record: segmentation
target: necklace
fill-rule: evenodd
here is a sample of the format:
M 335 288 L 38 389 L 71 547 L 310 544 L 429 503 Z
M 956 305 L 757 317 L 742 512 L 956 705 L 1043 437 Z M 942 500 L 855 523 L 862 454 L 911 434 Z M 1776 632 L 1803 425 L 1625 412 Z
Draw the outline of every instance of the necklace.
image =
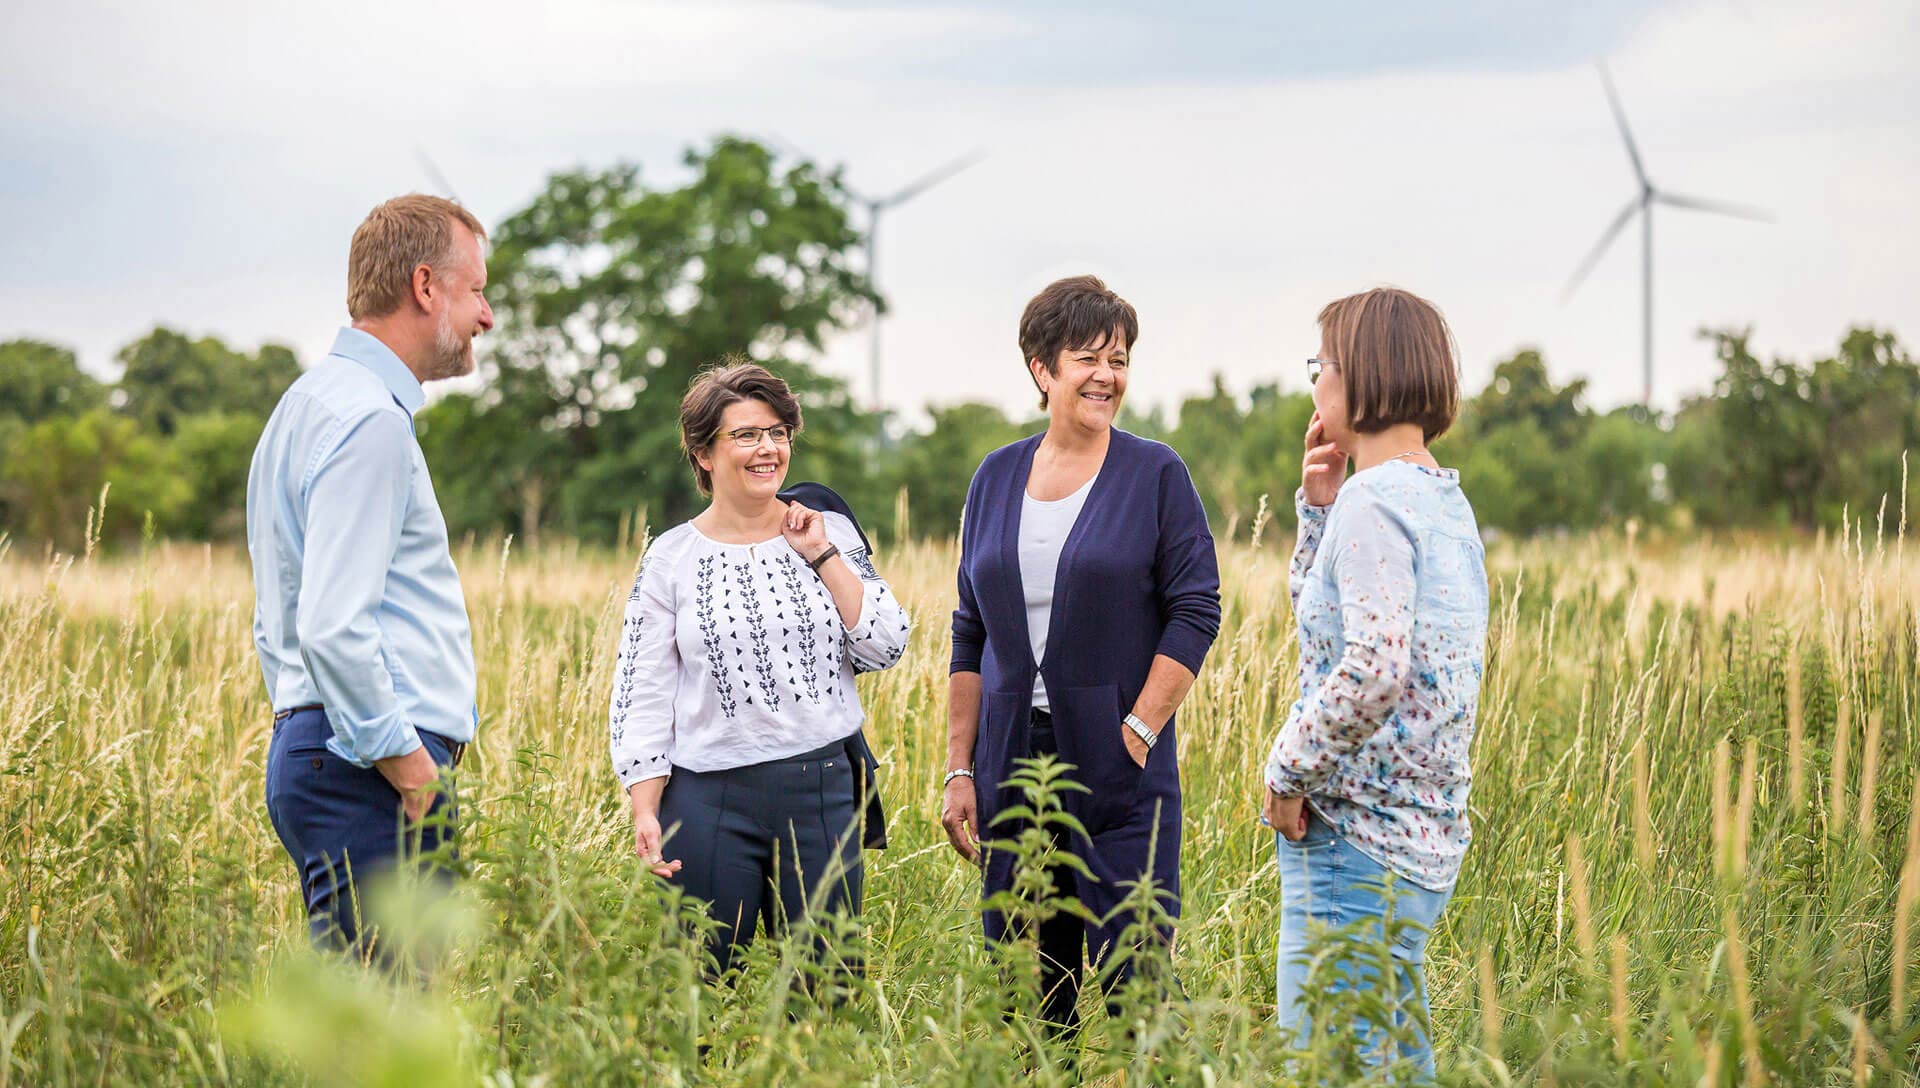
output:
M 1385 461 L 1393 461 L 1418 456 L 1428 455 L 1428 451 L 1423 448 L 1421 449 L 1411 450 L 1386 458 Z

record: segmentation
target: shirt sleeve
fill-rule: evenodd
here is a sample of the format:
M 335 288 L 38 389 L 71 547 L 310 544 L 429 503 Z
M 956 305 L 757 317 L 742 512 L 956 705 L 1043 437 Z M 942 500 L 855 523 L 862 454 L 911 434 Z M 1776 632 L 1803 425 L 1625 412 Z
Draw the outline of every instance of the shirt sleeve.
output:
M 1158 540 L 1155 553 L 1154 576 L 1164 625 L 1155 653 L 1169 657 L 1197 675 L 1219 630 L 1222 614 L 1216 552 L 1203 506 L 1185 465 L 1176 458 L 1162 468 L 1160 479 Z
M 824 517 L 828 540 L 841 550 L 838 560 L 845 562 L 861 580 L 862 600 L 858 621 L 846 631 L 845 644 L 848 655 L 858 673 L 883 670 L 897 663 L 903 654 L 911 628 L 911 620 L 873 564 L 869 550 L 850 521 L 838 514 L 826 513 Z
M 414 726 L 405 719 L 396 694 L 377 617 L 390 567 L 398 546 L 412 492 L 413 440 L 407 421 L 391 412 L 377 411 L 339 425 L 323 442 L 303 490 L 305 503 L 304 550 L 295 628 L 303 661 L 334 732 L 328 749 L 357 766 L 366 767 L 381 759 L 408 754 L 421 744 Z
M 674 732 L 674 710 L 682 669 L 676 634 L 677 621 L 671 571 L 673 560 L 656 546 L 644 557 L 624 609 L 610 705 L 610 751 L 613 768 L 624 790 L 636 783 L 671 775 L 669 754 Z
M 980 484 L 977 472 L 964 503 L 960 537 L 961 550 L 957 576 L 958 602 L 951 619 L 951 639 L 950 674 L 962 672 L 980 672 L 986 636 L 967 560 L 969 545 L 968 531 L 973 519 L 974 492 Z
M 1298 702 L 1275 742 L 1266 769 L 1268 785 L 1283 796 L 1310 794 L 1379 729 L 1398 701 L 1409 680 L 1416 590 L 1414 535 L 1405 520 L 1376 495 L 1358 491 L 1341 507 L 1339 528 L 1329 535 L 1331 570 L 1339 599 L 1344 647 L 1338 662 L 1316 692 Z
M 1304 487 L 1296 490 L 1295 503 L 1298 525 L 1296 543 L 1289 567 L 1289 589 L 1291 601 L 1297 614 L 1299 600 L 1325 531 L 1330 506 L 1315 506 L 1307 502 Z

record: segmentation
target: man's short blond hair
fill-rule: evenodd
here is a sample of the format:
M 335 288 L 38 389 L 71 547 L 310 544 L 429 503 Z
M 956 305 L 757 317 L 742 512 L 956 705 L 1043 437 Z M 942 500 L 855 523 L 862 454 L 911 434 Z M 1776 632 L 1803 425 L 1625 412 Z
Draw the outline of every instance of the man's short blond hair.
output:
M 350 247 L 347 302 L 349 315 L 356 320 L 386 316 L 396 311 L 410 295 L 414 270 L 424 264 L 439 271 L 457 257 L 455 223 L 462 225 L 484 244 L 487 232 L 475 216 L 458 204 L 443 198 L 417 193 L 394 198 L 375 207 L 355 231 Z

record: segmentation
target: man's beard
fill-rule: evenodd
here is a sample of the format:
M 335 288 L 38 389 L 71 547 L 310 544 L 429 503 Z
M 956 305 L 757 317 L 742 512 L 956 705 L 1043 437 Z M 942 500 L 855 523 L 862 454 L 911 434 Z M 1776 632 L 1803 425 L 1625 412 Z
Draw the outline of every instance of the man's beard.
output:
M 474 371 L 474 360 L 471 338 L 462 338 L 454 331 L 450 315 L 443 312 L 436 330 L 432 366 L 425 380 L 439 380 L 464 376 Z

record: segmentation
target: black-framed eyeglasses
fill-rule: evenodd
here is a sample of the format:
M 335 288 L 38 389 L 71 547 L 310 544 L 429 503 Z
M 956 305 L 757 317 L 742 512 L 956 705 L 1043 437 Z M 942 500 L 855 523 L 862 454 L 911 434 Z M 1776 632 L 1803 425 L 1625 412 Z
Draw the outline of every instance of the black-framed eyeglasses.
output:
M 1324 369 L 1331 367 L 1335 367 L 1339 365 L 1337 361 L 1315 357 L 1310 357 L 1307 361 L 1307 369 L 1310 385 L 1316 385 Z
M 722 438 L 730 438 L 739 448 L 752 448 L 761 444 L 763 436 L 770 438 L 776 446 L 787 446 L 793 441 L 795 429 L 788 425 L 782 424 L 768 427 L 747 427 L 721 432 L 716 435 L 716 441 Z

